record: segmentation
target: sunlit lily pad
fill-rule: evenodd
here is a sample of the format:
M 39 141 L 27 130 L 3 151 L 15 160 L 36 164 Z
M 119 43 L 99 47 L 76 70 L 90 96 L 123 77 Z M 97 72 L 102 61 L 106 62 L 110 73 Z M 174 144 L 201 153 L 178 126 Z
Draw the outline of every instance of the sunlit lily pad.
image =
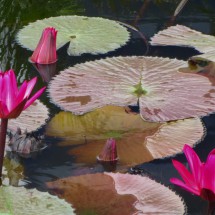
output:
M 131 166 L 158 158 L 169 156 L 181 152 L 185 142 L 186 143 L 192 146 L 200 140 L 204 135 L 204 128 L 200 119 L 196 118 L 186 119 L 168 123 L 155 123 L 143 121 L 138 115 L 128 114 L 125 112 L 124 108 L 115 106 L 107 106 L 81 116 L 76 116 L 68 112 L 61 112 L 54 117 L 48 124 L 46 128 L 46 135 L 54 136 L 63 138 L 62 142 L 58 143 L 62 146 L 71 145 L 78 145 L 69 151 L 70 155 L 75 155 L 77 163 L 83 163 L 92 164 L 96 162 L 96 157 L 102 149 L 107 139 L 112 137 L 116 139 L 117 148 L 120 164 L 128 166 Z
M 26 130 L 26 128 L 28 132 L 36 130 L 40 127 L 45 124 L 45 122 L 48 118 L 48 112 L 49 114 L 47 107 L 37 100 L 38 101 L 36 101 L 24 111 L 21 114 L 18 118 L 14 119 L 10 119 L 9 122 L 8 128 L 11 130 L 16 131 L 18 126 L 19 127 L 20 127 L 22 131 Z
M 33 51 L 36 47 L 41 35 L 43 29 L 49 26 L 55 27 L 58 32 L 57 37 L 57 49 L 61 48 L 61 47 L 67 43 L 71 43 L 70 44 L 67 51 L 69 55 L 73 55 L 77 56 L 83 54 L 83 53 L 100 54 L 106 53 L 114 50 L 124 45 L 129 40 L 130 36 L 126 28 L 122 26 L 118 23 L 114 21 L 98 17 L 74 16 L 61 16 L 57 17 L 52 17 L 41 20 L 31 23 L 20 30 L 17 36 L 17 41 L 23 46 Z
M 162 45 L 167 46 L 165 45 L 182 46 L 187 46 L 192 47 L 199 51 L 203 53 L 209 52 L 214 50 L 215 37 L 214 36 L 202 34 L 202 33 L 185 26 L 181 25 L 175 25 L 177 26 L 172 26 L 159 32 L 152 37 L 150 43 L 153 45 Z
M 187 74 L 178 72 L 179 68 L 187 66 L 187 62 L 174 59 L 138 56 L 130 57 L 116 57 L 99 60 L 76 65 L 63 71 L 58 75 L 54 77 L 50 83 L 48 91 L 53 101 L 63 109 L 71 112 L 75 114 L 80 115 L 106 105 L 115 105 L 119 106 L 136 105 L 139 100 L 140 113 L 142 118 L 149 121 L 157 121 L 161 122 L 200 116 L 206 115 L 215 111 L 215 105 L 214 88 L 207 78 L 193 74 Z
M 0 214 L 17 215 L 36 215 L 40 214 L 53 215 L 70 215 L 75 214 L 70 204 L 69 204 L 63 200 L 44 192 L 40 192 L 35 189 L 29 189 L 29 190 L 22 187 L 16 187 L 8 186 L 10 187 L 1 186 L 0 189 Z
M 185 206 L 181 198 L 172 191 L 166 187 L 148 178 L 137 175 L 121 174 L 107 173 L 109 174 L 94 174 L 70 177 L 47 183 L 49 188 L 60 197 L 71 203 L 79 214 L 96 214 L 103 215 L 107 214 L 111 215 L 120 214 L 126 215 L 135 214 L 176 214 L 180 215 L 185 213 Z

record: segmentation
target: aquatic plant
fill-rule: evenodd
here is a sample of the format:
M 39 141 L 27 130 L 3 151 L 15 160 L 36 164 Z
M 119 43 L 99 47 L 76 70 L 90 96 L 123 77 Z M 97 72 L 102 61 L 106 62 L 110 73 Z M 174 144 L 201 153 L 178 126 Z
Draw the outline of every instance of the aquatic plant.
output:
M 46 183 L 49 189 L 61 198 L 63 198 L 72 204 L 78 214 L 90 213 L 103 215 L 106 214 L 121 214 L 125 215 L 134 214 L 177 214 L 185 214 L 185 206 L 181 198 L 168 188 L 146 177 L 135 175 L 116 173 L 106 173 L 104 174 L 98 173 L 96 174 L 89 174 L 65 178 Z
M 44 136 L 42 135 L 37 135 L 33 132 L 27 132 L 27 128 L 23 133 L 19 127 L 18 127 L 16 132 L 15 133 L 11 132 L 9 133 L 8 150 L 12 152 L 16 153 L 20 156 L 25 158 L 34 157 L 41 151 L 45 149 L 47 146 L 44 141 Z
M 69 204 L 62 199 L 60 199 L 55 196 L 53 196 L 46 192 L 39 192 L 38 190 L 34 189 L 27 189 L 23 187 L 4 186 L 0 186 L 0 213 L 1 215 L 5 214 L 18 215 L 25 215 L 29 214 L 34 215 L 42 214 L 51 215 L 75 215 L 74 210 L 71 206 L 71 204 Z
M 57 60 L 56 45 L 56 41 L 57 33 L 56 29 L 51 27 L 48 27 L 43 30 L 41 37 L 37 46 L 29 60 L 33 63 L 42 64 L 51 64 L 56 62 Z
M 209 213 L 207 214 L 214 214 L 211 212 L 215 210 L 215 186 L 214 188 L 215 172 L 214 170 L 215 166 L 215 149 L 210 152 L 205 163 L 201 162 L 201 161 L 196 153 L 190 146 L 186 145 L 185 145 L 183 149 L 189 165 L 190 171 L 181 163 L 176 160 L 173 159 L 172 162 L 174 166 L 181 176 L 183 180 L 183 181 L 177 178 L 171 178 L 170 180 L 173 184 L 177 185 L 190 192 L 198 196 L 199 196 L 209 202 Z
M 158 122 L 162 122 L 193 117 L 197 117 L 207 115 L 215 111 L 215 100 L 214 87 L 207 78 L 197 75 L 178 72 L 179 68 L 185 67 L 187 62 L 173 59 L 155 57 L 133 56 L 131 57 L 114 57 L 78 64 L 63 71 L 58 75 L 53 78 L 49 85 L 48 91 L 52 101 L 63 109 L 71 112 L 77 115 L 81 115 L 106 105 L 126 106 L 130 105 L 139 106 L 140 114 L 144 120 Z
M 24 81 L 22 85 L 21 85 L 19 89 L 17 85 L 16 77 L 13 70 L 11 70 L 4 72 L 0 71 L 0 114 L 1 121 L 0 142 L 0 176 L 1 176 L 3 161 L 5 145 L 6 134 L 7 130 L 8 119 L 15 118 L 16 118 L 20 115 L 22 111 L 29 107 L 45 90 L 45 86 L 37 92 L 32 96 L 31 97 L 31 93 L 36 83 L 37 79 L 36 77 L 32 79 L 29 81 Z
M 130 36 L 126 28 L 121 25 L 115 21 L 110 20 L 98 17 L 74 16 L 64 16 L 52 17 L 37 21 L 26 26 L 18 32 L 17 39 L 18 43 L 27 48 L 31 50 L 35 49 L 43 29 L 49 26 L 56 28 L 58 32 L 57 43 L 57 50 L 69 42 L 69 46 L 67 51 L 69 55 L 78 56 L 85 53 L 98 54 L 103 54 L 116 49 L 124 45 L 129 40 Z
M 76 162 L 79 163 L 95 164 L 96 160 L 95 157 L 102 151 L 105 141 L 110 138 L 114 138 L 117 143 L 117 153 L 120 159 L 120 166 L 126 167 L 153 160 L 173 155 L 182 151 L 184 143 L 185 142 L 192 146 L 204 138 L 205 129 L 200 119 L 198 118 L 193 118 L 165 123 L 157 123 L 147 122 L 141 119 L 138 114 L 128 114 L 123 107 L 111 106 L 106 106 L 104 107 L 80 116 L 76 116 L 69 112 L 61 112 L 55 115 L 48 123 L 46 127 L 46 136 L 62 138 L 58 145 L 63 147 L 74 146 L 68 153 L 76 157 Z

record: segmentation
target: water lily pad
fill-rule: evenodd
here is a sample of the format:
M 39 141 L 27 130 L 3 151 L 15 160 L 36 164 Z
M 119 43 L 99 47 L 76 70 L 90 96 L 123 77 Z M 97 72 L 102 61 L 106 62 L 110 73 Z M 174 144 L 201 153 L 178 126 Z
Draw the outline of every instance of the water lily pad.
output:
M 70 215 L 75 214 L 73 209 L 70 204 L 69 204 L 63 200 L 44 192 L 40 192 L 35 189 L 26 189 L 22 187 L 16 187 L 8 186 L 10 187 L 1 186 L 0 189 L 0 214 L 23 215 L 30 215 L 28 214 L 35 215 L 41 214 L 52 215 L 63 215 L 61 214 Z
M 96 162 L 96 157 L 102 149 L 107 139 L 112 137 L 116 139 L 117 148 L 120 165 L 131 166 L 158 158 L 169 156 L 181 152 L 185 143 L 186 143 L 192 146 L 204 137 L 204 128 L 200 119 L 196 118 L 186 119 L 168 123 L 155 123 L 143 121 L 138 115 L 128 114 L 125 112 L 124 108 L 115 106 L 107 106 L 81 116 L 77 116 L 67 112 L 61 112 L 54 117 L 48 124 L 46 128 L 46 135 L 54 136 L 63 138 L 62 142 L 58 143 L 62 146 L 71 145 L 78 145 L 69 151 L 70 155 L 75 155 L 77 163 L 83 163 L 92 164 Z
M 130 36 L 126 28 L 122 26 L 118 23 L 114 21 L 98 17 L 75 16 L 64 16 L 52 17 L 37 21 L 29 24 L 19 31 L 17 38 L 18 43 L 27 48 L 33 51 L 36 47 L 41 35 L 43 29 L 49 26 L 55 27 L 58 32 L 57 39 L 57 49 L 61 48 L 61 47 L 67 43 L 71 43 L 70 44 L 67 51 L 69 55 L 73 55 L 78 56 L 84 53 L 99 54 L 108 53 L 106 52 L 112 51 L 124 45 L 129 40 Z
M 96 214 L 103 215 L 107 214 L 111 215 L 120 214 L 126 215 L 135 214 L 180 214 L 180 215 L 185 213 L 185 206 L 181 198 L 172 191 L 166 187 L 148 178 L 137 175 L 107 173 L 105 174 L 93 174 L 71 177 L 62 179 L 52 182 L 48 182 L 47 185 L 50 189 L 60 197 L 71 203 L 79 214 Z
M 202 33 L 185 26 L 181 25 L 175 25 L 177 26 L 172 26 L 159 32 L 152 37 L 151 40 L 151 45 L 162 45 L 167 46 L 165 45 L 182 46 L 187 46 L 192 47 L 199 51 L 203 53 L 209 52 L 214 50 L 215 37 L 214 36 L 202 34 Z
M 8 128 L 11 130 L 16 131 L 18 126 L 19 127 L 20 127 L 22 131 L 26 130 L 26 128 L 28 132 L 36 130 L 44 124 L 48 117 L 48 112 L 49 114 L 47 107 L 37 100 L 38 101 L 36 101 L 24 111 L 21 114 L 18 118 L 9 120 Z
M 141 116 L 144 120 L 161 122 L 187 118 L 192 117 L 204 116 L 215 111 L 215 105 L 214 88 L 207 78 L 193 74 L 187 74 L 178 72 L 179 68 L 187 66 L 187 62 L 173 59 L 155 57 L 133 56 L 131 57 L 116 57 L 99 60 L 76 65 L 65 70 L 53 78 L 49 85 L 49 93 L 52 100 L 63 109 L 71 112 L 75 114 L 80 115 L 106 105 L 115 105 L 119 106 L 136 105 L 139 103 L 140 112 Z

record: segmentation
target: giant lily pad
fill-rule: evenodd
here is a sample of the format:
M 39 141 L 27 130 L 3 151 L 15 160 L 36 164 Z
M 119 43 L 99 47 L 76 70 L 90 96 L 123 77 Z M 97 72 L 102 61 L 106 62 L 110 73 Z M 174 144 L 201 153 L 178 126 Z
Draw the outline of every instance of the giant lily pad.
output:
M 116 57 L 99 60 L 76 65 L 63 71 L 52 79 L 49 86 L 49 93 L 54 103 L 55 103 L 65 110 L 70 111 L 75 114 L 80 115 L 106 105 L 115 105 L 120 106 L 135 105 L 139 104 L 140 112 L 142 118 L 149 121 L 157 121 L 161 122 L 200 116 L 206 115 L 215 111 L 215 107 L 214 88 L 207 78 L 193 74 L 186 74 L 177 71 L 188 64 L 184 61 L 173 59 L 153 57 L 133 56 L 131 57 Z
M 57 39 L 57 49 L 61 48 L 64 45 L 69 42 L 68 54 L 77 56 L 85 53 L 98 54 L 102 54 L 116 49 L 120 47 L 126 43 L 129 39 L 129 34 L 127 30 L 122 26 L 118 23 L 114 21 L 102 18 L 96 17 L 74 16 L 60 16 L 58 17 L 52 17 L 37 21 L 26 26 L 20 30 L 17 36 L 18 43 L 27 48 L 33 51 L 35 48 L 40 38 L 43 29 L 49 26 L 55 27 L 58 32 Z
M 63 200 L 44 192 L 40 192 L 35 189 L 29 189 L 29 190 L 22 187 L 13 187 L 11 186 L 7 187 L 1 186 L 0 189 L 0 214 L 4 214 L 23 215 L 30 215 L 28 214 L 35 215 L 41 214 L 52 215 L 70 215 L 75 214 L 70 204 L 69 204 Z
M 186 143 L 192 146 L 202 138 L 204 134 L 204 128 L 200 119 L 196 118 L 186 119 L 168 123 L 155 123 L 143 121 L 138 115 L 128 114 L 125 112 L 124 108 L 115 106 L 107 106 L 81 116 L 76 116 L 68 112 L 61 112 L 54 117 L 48 124 L 46 128 L 46 134 L 52 136 L 63 138 L 62 142 L 58 143 L 62 146 L 69 145 L 78 145 L 70 150 L 69 153 L 76 156 L 76 162 L 83 163 L 92 164 L 96 162 L 96 156 L 99 154 L 108 138 L 112 137 L 116 139 L 117 148 L 119 159 L 121 165 L 131 166 L 158 158 L 169 156 L 181 152 L 184 145 Z
M 136 175 L 122 174 L 106 173 L 104 174 L 93 174 L 71 177 L 70 177 L 47 183 L 49 188 L 60 197 L 71 203 L 79 214 L 96 214 L 103 215 L 107 214 L 111 215 L 120 214 L 126 215 L 135 214 L 161 214 L 163 215 L 176 214 L 180 215 L 185 213 L 185 207 L 181 198 L 168 188 L 146 177 Z
M 26 128 L 28 132 L 36 130 L 44 124 L 45 124 L 45 121 L 48 117 L 48 111 L 47 107 L 40 102 L 41 101 L 36 100 L 35 102 L 24 111 L 21 114 L 18 118 L 9 120 L 9 124 L 8 126 L 10 130 L 16 131 L 18 126 L 19 127 L 20 127 L 22 131 L 26 130 Z
M 213 36 L 203 34 L 188 27 L 181 25 L 175 25 L 177 26 L 172 26 L 166 29 L 159 32 L 152 37 L 150 43 L 153 45 L 162 45 L 187 46 L 192 47 L 199 51 L 203 53 L 209 52 L 214 50 L 215 37 Z

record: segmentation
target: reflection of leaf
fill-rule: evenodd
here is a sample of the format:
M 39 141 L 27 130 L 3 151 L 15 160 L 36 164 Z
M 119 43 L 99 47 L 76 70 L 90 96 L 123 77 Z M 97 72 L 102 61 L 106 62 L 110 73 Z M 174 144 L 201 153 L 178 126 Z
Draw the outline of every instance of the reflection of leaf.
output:
M 23 131 L 27 129 L 28 132 L 33 131 L 37 129 L 42 125 L 45 124 L 45 121 L 48 117 L 48 109 L 42 103 L 37 100 L 35 102 L 24 111 L 21 114 L 18 118 L 9 120 L 9 129 L 16 131 L 19 126 Z
M 215 50 L 214 49 L 215 38 L 214 36 L 206 35 L 182 25 L 175 25 L 177 26 L 172 26 L 162 31 L 158 32 L 158 34 L 155 34 L 151 39 L 151 44 L 154 45 L 166 45 L 183 46 L 187 46 L 192 47 L 201 52 L 204 53 Z
M 11 153 L 9 158 L 9 156 L 5 156 L 4 161 L 3 182 L 2 182 L 5 186 L 5 184 L 15 186 L 20 186 L 20 184 L 23 184 L 23 181 L 20 180 L 24 178 L 23 174 L 24 168 L 21 163 L 18 157 L 12 154 Z
M 84 53 L 99 54 L 108 52 L 116 49 L 125 44 L 129 39 L 129 34 L 127 30 L 121 25 L 114 21 L 97 17 L 71 16 L 60 16 L 58 17 L 52 17 L 34 22 L 23 28 L 18 34 L 17 39 L 19 43 L 30 50 L 34 50 L 38 42 L 41 35 L 42 30 L 46 27 L 50 26 L 54 27 L 58 31 L 57 40 L 57 48 L 61 47 L 70 41 L 70 45 L 68 49 L 68 55 L 80 55 Z
M 139 99 L 140 113 L 143 119 L 151 121 L 159 121 L 161 122 L 186 118 L 206 115 L 215 111 L 215 100 L 214 93 L 210 90 L 214 89 L 207 78 L 199 76 L 177 72 L 180 67 L 185 67 L 186 62 L 173 59 L 153 57 L 134 56 L 132 57 L 115 57 L 79 64 L 69 68 L 53 78 L 49 86 L 49 93 L 54 103 L 66 110 L 80 115 L 106 105 L 115 105 L 119 106 L 136 105 Z M 211 99 L 205 96 L 207 93 L 210 94 Z
M 137 132 L 144 132 L 148 134 L 153 134 L 161 124 L 156 123 L 152 123 L 143 121 L 138 115 L 128 114 L 125 112 L 124 108 L 120 107 L 112 106 L 107 106 L 102 108 L 101 108 L 94 111 L 81 116 L 74 115 L 69 112 L 61 112 L 54 117 L 47 125 L 46 130 L 46 134 L 52 136 L 56 136 L 61 137 L 68 141 L 68 144 L 82 144 L 86 142 L 90 142 L 96 140 L 102 140 L 103 142 L 110 137 L 114 136 L 120 139 L 124 139 L 125 136 L 131 136 Z
M 201 121 L 199 118 L 180 120 L 175 122 L 160 124 L 143 121 L 138 115 L 127 114 L 122 107 L 111 106 L 107 106 L 81 116 L 76 116 L 68 112 L 60 112 L 47 124 L 46 135 L 61 137 L 65 139 L 59 144 L 64 145 L 68 145 L 81 144 L 69 151 L 69 153 L 76 156 L 76 162 L 85 163 L 96 163 L 96 156 L 99 154 L 108 138 L 112 137 L 116 137 L 117 148 L 120 164 L 131 166 L 158 158 L 169 156 L 182 151 L 183 145 L 186 143 L 192 146 L 203 137 L 204 131 Z
M 132 214 L 167 214 L 165 215 L 174 214 L 184 214 L 185 210 L 182 200 L 172 191 L 160 184 L 146 177 L 136 175 L 107 173 L 109 174 L 94 174 L 70 177 L 47 183 L 48 187 L 54 191 L 58 195 L 71 203 L 79 214 L 86 210 L 95 212 L 93 214 L 106 215 L 104 214 L 112 215 L 121 214 L 125 215 Z
M 13 187 L 11 186 L 7 187 L 1 186 L 0 189 L 0 214 L 6 213 L 17 215 L 28 215 L 26 214 L 33 215 L 43 214 L 50 215 L 70 215 L 74 214 L 72 209 L 70 205 L 63 200 L 59 199 L 56 197 L 44 192 L 40 192 L 35 189 L 26 189 L 22 187 Z

